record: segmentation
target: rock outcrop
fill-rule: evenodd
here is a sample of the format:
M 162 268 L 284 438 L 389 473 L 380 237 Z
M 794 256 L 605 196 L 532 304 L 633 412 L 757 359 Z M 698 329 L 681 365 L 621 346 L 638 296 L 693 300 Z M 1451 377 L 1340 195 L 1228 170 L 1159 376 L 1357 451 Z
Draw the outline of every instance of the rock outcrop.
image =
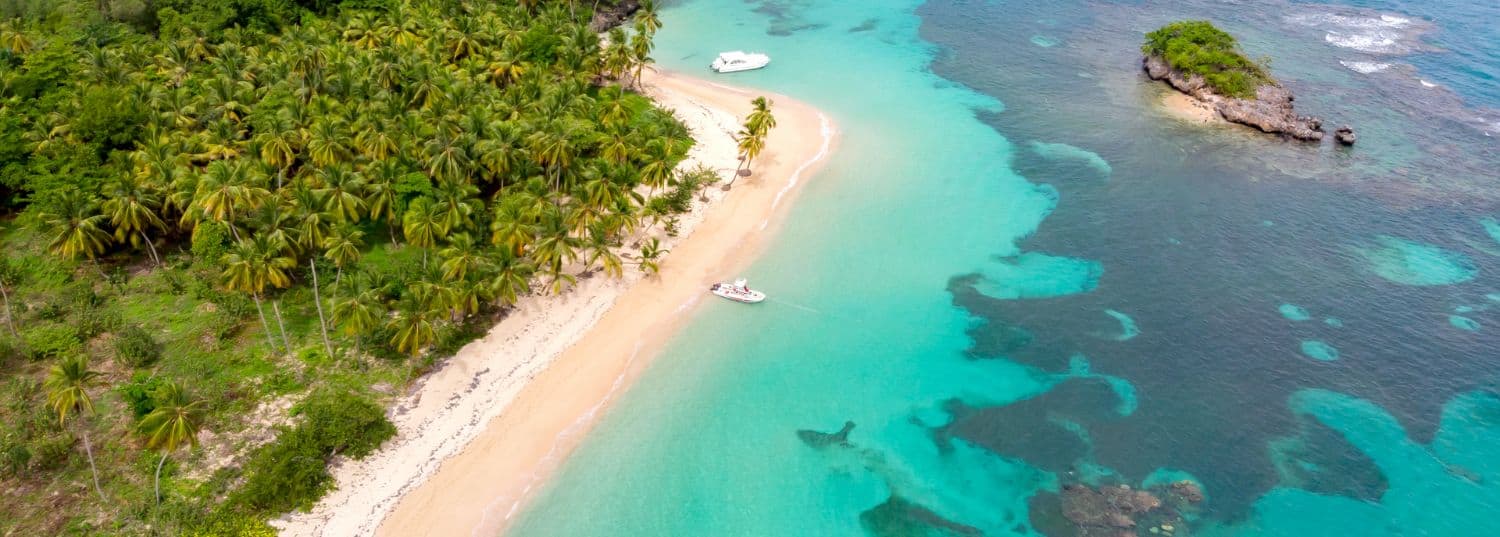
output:
M 1174 88 L 1210 105 L 1221 117 L 1228 121 L 1254 127 L 1264 132 L 1278 134 L 1305 141 L 1319 141 L 1323 139 L 1322 121 L 1315 117 L 1296 115 L 1292 103 L 1295 98 L 1288 90 L 1277 84 L 1265 84 L 1256 88 L 1256 99 L 1244 99 L 1220 95 L 1208 86 L 1201 75 L 1187 74 L 1172 68 L 1163 57 L 1151 55 L 1144 58 L 1143 67 L 1148 76 L 1154 80 L 1164 81 Z M 1353 140 L 1353 134 L 1351 129 L 1348 137 Z
M 855 427 L 855 423 L 847 420 L 843 427 L 838 431 L 834 433 L 827 433 L 808 429 L 798 430 L 796 434 L 805 443 L 811 447 L 818 448 L 822 448 L 835 445 L 845 447 L 851 447 L 848 441 L 848 437 L 850 433 Z
M 602 32 L 620 25 L 641 7 L 640 0 L 617 0 L 611 5 L 599 7 L 590 22 L 590 29 L 595 32 Z
M 1347 145 L 1353 145 L 1357 139 L 1351 127 L 1346 125 L 1339 128 L 1335 131 L 1335 138 L 1340 144 Z

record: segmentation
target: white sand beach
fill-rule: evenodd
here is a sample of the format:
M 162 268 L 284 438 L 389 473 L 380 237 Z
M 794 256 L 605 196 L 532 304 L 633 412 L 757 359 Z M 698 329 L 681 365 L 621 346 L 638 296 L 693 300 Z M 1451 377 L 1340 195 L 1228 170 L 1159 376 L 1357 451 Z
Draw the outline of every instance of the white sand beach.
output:
M 730 278 L 758 254 L 796 193 L 833 149 L 837 133 L 828 118 L 812 107 L 783 96 L 748 90 L 677 74 L 649 74 L 647 93 L 689 125 L 697 142 L 682 167 L 710 166 L 728 180 L 738 164 L 733 134 L 750 108 L 750 99 L 763 94 L 773 100 L 777 125 L 751 176 L 738 178 L 728 193 L 713 185 L 680 222 L 678 236 L 661 240 L 667 250 L 659 276 L 646 277 L 632 267 L 621 280 L 595 275 L 560 295 L 528 295 L 484 337 L 469 344 L 411 389 L 389 412 L 400 432 L 379 451 L 360 461 L 344 460 L 332 469 L 338 487 L 307 513 L 295 513 L 272 522 L 287 536 L 420 535 L 497 535 L 536 487 L 559 465 L 611 401 L 630 383 L 703 298 L 710 283 Z

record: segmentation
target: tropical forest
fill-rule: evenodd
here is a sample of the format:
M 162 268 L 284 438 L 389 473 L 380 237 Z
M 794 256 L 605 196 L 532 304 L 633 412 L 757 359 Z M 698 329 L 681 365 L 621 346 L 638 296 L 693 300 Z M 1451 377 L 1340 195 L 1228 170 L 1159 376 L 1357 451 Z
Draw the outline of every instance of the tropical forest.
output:
M 362 457 L 395 434 L 384 408 L 411 383 L 489 327 L 523 296 L 565 292 L 582 279 L 656 271 L 661 237 L 675 235 L 677 219 L 716 178 L 709 170 L 676 172 L 693 142 L 682 123 L 638 92 L 659 24 L 650 1 L 621 27 L 591 25 L 608 0 L 0 0 L 0 416 L 0 535 L 272 535 L 269 519 L 310 506 L 333 485 L 327 466 L 336 457 Z

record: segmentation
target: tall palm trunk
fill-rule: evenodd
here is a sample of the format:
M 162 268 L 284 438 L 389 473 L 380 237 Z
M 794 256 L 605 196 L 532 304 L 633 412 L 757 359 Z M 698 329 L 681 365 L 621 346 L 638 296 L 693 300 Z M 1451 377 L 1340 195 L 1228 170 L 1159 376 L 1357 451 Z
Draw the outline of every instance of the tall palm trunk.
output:
M 161 267 L 161 261 L 157 252 L 150 238 L 145 234 L 144 230 L 138 232 L 139 233 L 143 241 L 147 244 L 149 252 L 152 258 L 154 263 L 157 267 Z
M 164 464 L 167 459 L 169 453 L 164 451 L 159 461 L 155 474 L 155 497 L 156 503 L 159 507 L 160 501 L 160 477 Z
M 270 329 L 264 313 L 261 300 L 257 292 L 252 294 L 256 307 L 263 330 L 266 335 L 268 341 L 268 345 L 272 354 L 277 354 L 277 350 L 273 333 Z
M 19 335 L 15 326 L 15 320 L 13 311 L 11 307 L 8 295 L 3 285 L 0 285 L 0 295 L 3 299 L 6 317 L 7 325 L 13 337 L 19 339 Z
M 105 502 L 106 498 L 99 483 L 97 469 L 92 451 L 90 439 L 87 431 L 82 431 L 82 437 L 85 447 L 87 457 L 91 469 L 93 484 L 100 498 L 101 502 Z
M 279 307 L 279 300 L 275 300 L 273 303 L 273 311 L 278 322 L 278 326 L 284 349 L 289 355 L 291 351 L 284 325 L 284 322 Z
M 312 277 L 314 296 L 320 322 L 320 329 L 323 343 L 325 347 L 325 351 L 330 359 L 334 356 L 329 340 L 327 328 L 327 323 L 321 303 L 321 297 L 319 289 L 319 283 L 315 261 L 315 256 L 311 256 L 309 260 Z

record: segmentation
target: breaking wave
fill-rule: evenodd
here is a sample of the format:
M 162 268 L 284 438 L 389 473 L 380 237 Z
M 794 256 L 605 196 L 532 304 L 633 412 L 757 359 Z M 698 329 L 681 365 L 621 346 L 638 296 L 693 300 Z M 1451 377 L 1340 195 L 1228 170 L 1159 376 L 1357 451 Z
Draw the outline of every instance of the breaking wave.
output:
M 1340 60 L 1340 64 L 1354 71 L 1364 74 L 1376 73 L 1390 68 L 1392 64 L 1388 63 L 1365 61 L 1350 61 Z
M 1402 54 L 1411 52 L 1417 48 L 1415 37 L 1425 31 L 1424 25 L 1417 24 L 1410 18 L 1387 14 L 1351 15 L 1332 13 L 1306 13 L 1287 17 L 1289 22 L 1299 25 L 1323 30 L 1325 41 L 1336 46 L 1374 54 Z

